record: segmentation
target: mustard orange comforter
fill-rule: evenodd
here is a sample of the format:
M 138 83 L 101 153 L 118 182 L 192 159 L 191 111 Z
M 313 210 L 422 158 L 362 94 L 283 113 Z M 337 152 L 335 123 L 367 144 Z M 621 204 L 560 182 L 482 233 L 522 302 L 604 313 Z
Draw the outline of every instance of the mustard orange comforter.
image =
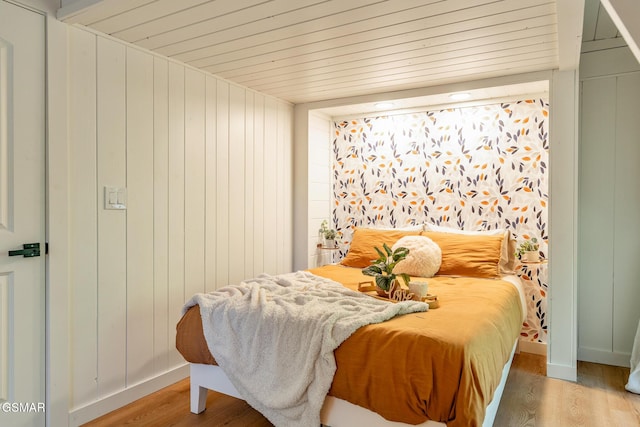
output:
M 500 381 L 502 369 L 508 359 L 521 327 L 522 311 L 519 293 L 512 284 L 502 280 L 469 278 L 436 277 L 429 279 L 429 293 L 437 295 L 441 306 L 427 312 L 400 316 L 383 323 L 365 326 L 356 332 L 335 351 L 337 370 L 329 394 L 376 412 L 388 420 L 417 424 L 429 419 L 445 423 L 449 426 L 478 426 L 482 424 L 486 407 L 493 397 L 494 391 Z M 215 364 L 204 339 L 198 306 L 189 310 L 177 326 L 176 346 L 188 362 Z M 360 269 L 332 265 L 310 270 L 310 272 L 339 282 L 352 289 L 357 289 L 358 283 L 373 278 L 362 275 Z

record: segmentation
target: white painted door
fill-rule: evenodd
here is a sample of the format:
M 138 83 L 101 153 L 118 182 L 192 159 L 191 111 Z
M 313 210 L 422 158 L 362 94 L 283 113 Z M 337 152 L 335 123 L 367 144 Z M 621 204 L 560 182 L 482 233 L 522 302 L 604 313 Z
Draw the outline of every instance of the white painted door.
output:
M 44 404 L 45 352 L 45 261 L 44 255 L 45 221 L 45 154 L 44 107 L 45 103 L 44 20 L 43 16 L 10 3 L 0 0 L 0 426 L 45 426 Z M 8 256 L 10 250 L 23 249 L 23 243 L 40 243 L 41 257 Z

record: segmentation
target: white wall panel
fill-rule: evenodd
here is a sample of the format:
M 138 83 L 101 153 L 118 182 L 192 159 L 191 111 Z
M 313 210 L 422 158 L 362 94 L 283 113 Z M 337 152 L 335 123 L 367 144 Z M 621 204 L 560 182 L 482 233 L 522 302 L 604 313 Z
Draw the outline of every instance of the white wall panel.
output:
M 612 218 L 614 213 L 615 179 L 615 173 L 593 173 L 600 170 L 615 171 L 615 144 L 610 139 L 610 130 L 615 127 L 615 108 L 602 108 L 602 105 L 615 105 L 615 78 L 584 81 L 582 85 L 582 123 L 580 151 L 579 226 L 580 243 L 578 261 L 578 277 L 580 288 L 589 290 L 579 292 L 579 303 L 578 320 L 580 326 L 578 340 L 580 348 L 611 351 L 612 342 L 613 276 L 614 241 L 613 237 L 614 225 L 612 221 L 603 221 L 602 218 Z M 596 306 L 598 315 L 593 315 Z
M 331 254 L 326 251 L 319 251 L 316 247 L 318 243 L 322 243 L 318 231 L 323 220 L 331 221 L 332 215 L 331 196 L 331 186 L 332 174 L 330 168 L 330 154 L 332 137 L 332 125 L 330 117 L 312 111 L 309 115 L 308 148 L 309 152 L 308 169 L 309 180 L 308 197 L 308 267 L 314 267 L 332 261 Z
M 612 220 L 615 225 L 614 239 L 615 243 L 613 261 L 614 271 L 613 306 L 613 353 L 630 356 L 640 317 L 640 310 L 638 306 L 640 299 L 640 245 L 638 241 L 640 234 L 640 223 L 637 218 L 640 207 L 640 167 L 640 146 L 638 138 L 640 134 L 640 122 L 638 118 L 640 111 L 640 72 L 617 77 L 616 127 L 615 168 L 615 212 Z
M 229 96 L 229 83 L 218 80 L 216 93 L 217 105 L 216 111 L 217 123 L 217 151 L 216 166 L 217 178 L 216 217 L 217 221 L 216 226 L 217 239 L 216 243 L 217 249 L 216 248 L 217 260 L 216 258 L 217 280 L 216 287 L 222 287 L 229 284 L 229 251 L 228 244 L 231 236 L 229 228 L 230 224 L 229 213 Z
M 245 175 L 244 180 L 245 187 L 244 190 L 244 236 L 244 277 L 247 278 L 253 277 L 260 272 L 254 272 L 254 226 L 253 228 L 254 218 L 254 159 L 254 92 L 247 91 L 245 95 L 245 130 L 244 165 L 243 170 Z
M 205 244 L 205 288 L 208 293 L 217 289 L 216 263 L 217 257 L 217 167 L 217 80 L 210 76 L 206 76 L 206 85 L 205 138 L 206 166 L 205 189 L 206 193 Z
M 69 29 L 70 127 L 70 205 L 71 287 L 70 312 L 72 412 L 82 412 L 80 419 L 101 415 L 109 405 L 122 404 L 132 387 L 163 374 L 186 363 L 175 349 L 175 330 L 184 302 L 196 292 L 209 291 L 263 272 L 278 273 L 291 270 L 292 107 L 286 103 L 246 89 L 172 61 L 76 28 Z M 104 186 L 127 187 L 127 210 L 103 210 Z
M 204 291 L 205 267 L 205 171 L 205 75 L 188 68 L 185 72 L 185 165 L 189 165 L 185 169 L 185 292 L 187 296 Z
M 274 275 L 277 271 L 278 230 L 277 223 L 277 206 L 278 200 L 277 177 L 276 179 L 278 165 L 277 160 L 277 102 L 270 98 L 265 98 L 265 104 L 264 127 L 264 160 L 265 158 L 264 180 L 264 246 L 271 250 L 265 250 L 263 259 L 265 272 Z
M 254 192 L 253 221 L 253 234 L 254 240 L 253 253 L 254 270 L 256 273 L 265 271 L 264 266 L 265 238 L 264 240 L 266 223 L 264 222 L 265 203 L 268 199 L 264 182 L 265 170 L 271 170 L 265 163 L 265 133 L 264 135 L 265 122 L 264 118 L 265 112 L 265 97 L 259 94 L 255 94 L 254 103 L 254 152 L 253 175 L 254 181 L 253 188 Z
M 184 233 L 185 221 L 184 207 L 185 203 L 185 162 L 185 144 L 184 140 L 185 124 L 185 103 L 184 81 L 185 71 L 183 66 L 170 62 L 168 73 L 169 80 L 168 93 L 169 164 L 168 162 L 169 178 L 168 193 L 169 201 L 168 222 L 168 233 L 169 255 L 168 272 L 169 342 L 173 343 L 175 332 L 171 327 L 179 320 L 181 308 L 187 297 L 185 293 L 185 237 Z M 169 358 L 169 366 L 182 363 L 183 357 L 175 350 L 171 350 Z
M 104 186 L 119 187 L 126 187 L 126 50 L 123 45 L 103 38 L 97 38 L 97 161 L 98 183 L 96 191 L 98 203 L 97 209 L 98 217 L 98 329 L 97 333 L 98 343 L 98 387 L 100 396 L 106 396 L 124 387 L 126 376 L 126 354 L 119 350 L 126 345 L 126 323 L 121 320 L 126 317 L 127 280 L 126 261 L 126 223 L 127 215 L 125 210 L 104 210 Z
M 229 261 L 229 281 L 233 284 L 237 283 L 244 279 L 244 270 L 245 220 L 244 216 L 245 208 L 245 174 L 244 170 L 245 164 L 245 94 L 243 88 L 231 85 L 229 93 L 229 162 L 228 166 L 229 172 L 229 202 L 228 207 L 230 236 L 228 241 Z
M 284 208 L 282 214 L 278 219 L 279 223 L 283 224 L 284 228 L 284 240 L 282 256 L 282 265 L 279 273 L 287 272 L 293 270 L 293 164 L 294 160 L 293 145 L 293 106 L 283 103 L 279 103 L 279 119 L 282 124 L 281 132 L 278 137 L 282 144 L 283 168 L 282 184 L 283 188 Z
M 276 165 L 275 176 L 276 181 L 275 194 L 276 218 L 281 217 L 285 215 L 285 188 L 284 175 L 286 166 L 283 147 L 283 141 L 279 136 L 283 134 L 284 130 L 284 125 L 280 115 L 282 111 L 278 108 L 276 112 L 276 120 L 275 124 L 276 128 L 275 149 Z M 285 226 L 283 223 L 276 221 L 276 272 L 284 271 L 284 254 Z
M 638 139 L 640 124 L 637 119 L 640 109 L 640 67 L 627 47 L 598 52 L 590 52 L 582 55 L 580 75 L 582 79 L 580 160 L 579 237 L 579 326 L 578 359 L 586 361 L 624 366 L 629 366 L 631 351 L 640 315 L 637 304 L 640 299 L 640 267 L 637 260 L 640 255 L 640 248 L 637 243 L 640 232 L 637 213 L 640 208 L 639 172 L 640 150 Z
M 153 144 L 154 176 L 154 218 L 153 222 L 154 230 L 154 299 L 154 371 L 160 372 L 169 368 L 169 357 L 174 347 L 174 343 L 167 332 L 171 326 L 168 319 L 173 320 L 173 316 L 169 316 L 168 306 L 168 273 L 169 253 L 168 238 L 169 222 L 168 218 L 169 200 L 168 194 L 169 182 L 169 141 L 168 110 L 169 106 L 168 87 L 168 61 L 160 58 L 154 58 L 154 140 Z
M 97 311 L 97 209 L 98 197 L 97 193 L 96 112 L 96 37 L 83 31 L 72 29 L 70 34 L 69 51 L 69 79 L 75 83 L 70 86 L 69 101 L 69 117 L 70 159 L 69 178 L 71 199 L 70 204 L 70 223 L 74 226 L 70 231 L 70 306 L 70 352 L 72 371 L 70 380 L 73 405 L 79 406 L 97 399 Z
M 153 241 L 154 231 L 153 227 L 154 211 L 153 196 L 154 192 L 153 123 L 154 104 L 153 99 L 153 57 L 136 49 L 127 48 L 127 128 L 127 239 L 126 243 L 127 261 L 127 345 L 126 349 L 127 367 L 127 385 L 132 385 L 151 377 L 153 373 L 153 365 L 150 360 L 154 334 L 153 297 L 154 288 Z

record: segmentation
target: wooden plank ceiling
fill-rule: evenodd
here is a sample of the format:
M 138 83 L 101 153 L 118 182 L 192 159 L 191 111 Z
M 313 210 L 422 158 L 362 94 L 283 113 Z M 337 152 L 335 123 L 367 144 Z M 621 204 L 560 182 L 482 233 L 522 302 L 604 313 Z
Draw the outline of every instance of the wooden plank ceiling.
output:
M 59 18 L 65 22 L 83 25 L 193 66 L 259 91 L 296 103 L 300 103 L 408 89 L 557 68 L 558 64 L 558 38 L 555 0 L 167 0 L 102 0 L 77 11 L 69 7 L 60 9 Z
M 605 39 L 622 38 L 618 30 L 599 0 L 585 0 L 585 11 L 582 42 L 591 42 Z

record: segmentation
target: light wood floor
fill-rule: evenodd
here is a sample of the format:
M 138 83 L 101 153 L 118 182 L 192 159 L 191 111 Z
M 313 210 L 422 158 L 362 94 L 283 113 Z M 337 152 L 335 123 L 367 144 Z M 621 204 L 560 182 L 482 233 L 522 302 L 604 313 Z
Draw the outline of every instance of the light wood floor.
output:
M 628 369 L 583 362 L 578 364 L 578 382 L 574 383 L 546 378 L 546 362 L 544 357 L 520 352 L 515 356 L 494 426 L 498 427 L 541 426 L 571 427 L 640 426 L 640 396 L 624 391 L 629 373 Z M 265 418 L 242 401 L 214 392 L 209 392 L 206 411 L 200 415 L 190 414 L 189 409 L 189 383 L 186 379 L 84 425 L 89 427 L 134 426 L 188 426 L 267 427 L 272 426 Z

